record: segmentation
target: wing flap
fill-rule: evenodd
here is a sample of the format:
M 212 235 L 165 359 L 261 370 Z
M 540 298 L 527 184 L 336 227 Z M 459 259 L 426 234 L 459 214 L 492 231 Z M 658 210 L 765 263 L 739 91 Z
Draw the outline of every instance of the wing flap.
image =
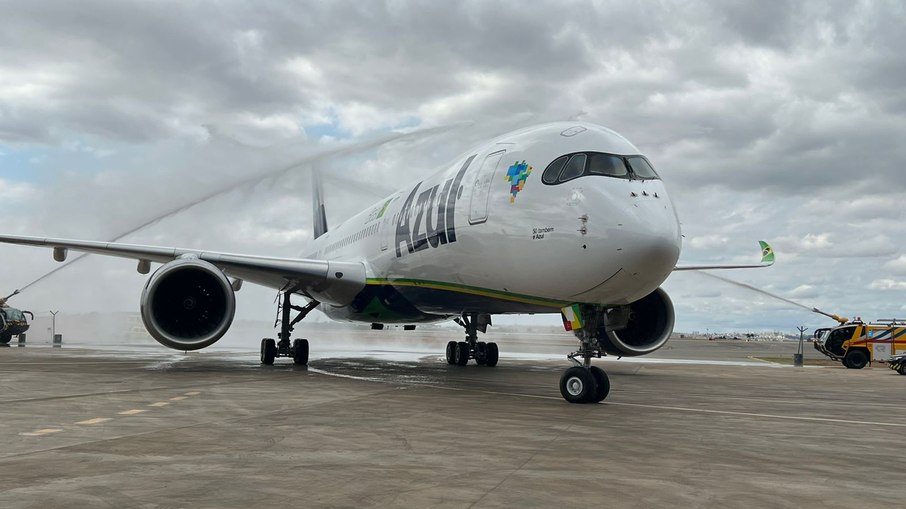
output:
M 347 305 L 365 286 L 366 275 L 363 263 L 305 259 L 280 258 L 175 248 L 64 239 L 0 235 L 0 243 L 4 243 L 52 248 L 56 250 L 70 250 L 161 263 L 166 263 L 181 257 L 192 256 L 210 262 L 230 276 L 271 288 L 299 293 L 331 305 Z M 58 260 L 66 259 L 64 254 Z

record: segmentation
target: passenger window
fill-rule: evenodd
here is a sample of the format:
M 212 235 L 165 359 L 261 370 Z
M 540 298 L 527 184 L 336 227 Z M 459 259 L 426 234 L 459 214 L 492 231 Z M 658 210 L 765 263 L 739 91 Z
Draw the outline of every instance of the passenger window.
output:
M 629 156 L 628 160 L 634 175 L 639 178 L 644 179 L 656 179 L 658 177 L 651 165 L 643 156 Z
M 596 153 L 591 155 L 589 162 L 588 174 L 618 177 L 624 177 L 628 175 L 628 171 L 622 157 L 607 154 Z
M 575 154 L 570 159 L 559 176 L 558 182 L 565 182 L 581 176 L 583 173 L 587 156 L 584 154 Z
M 560 173 L 568 158 L 568 156 L 561 156 L 548 165 L 542 175 L 542 182 L 546 184 L 555 184 Z

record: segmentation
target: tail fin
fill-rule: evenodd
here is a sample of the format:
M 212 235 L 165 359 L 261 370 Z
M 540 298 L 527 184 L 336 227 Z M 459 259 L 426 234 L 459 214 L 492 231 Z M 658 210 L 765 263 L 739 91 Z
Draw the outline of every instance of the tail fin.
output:
M 313 230 L 315 239 L 323 235 L 328 231 L 326 215 L 323 196 L 323 189 L 319 171 L 316 166 L 312 168 L 312 192 L 313 214 Z

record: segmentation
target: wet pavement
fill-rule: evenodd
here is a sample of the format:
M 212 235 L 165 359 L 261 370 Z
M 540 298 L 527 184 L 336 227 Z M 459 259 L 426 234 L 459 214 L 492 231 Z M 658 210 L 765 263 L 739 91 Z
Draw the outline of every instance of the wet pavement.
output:
M 902 438 L 906 432 L 905 377 L 880 367 L 856 371 L 835 367 L 798 369 L 761 363 L 751 357 L 792 355 L 796 345 L 735 342 L 673 341 L 655 357 L 602 361 L 614 388 L 602 405 L 569 405 L 560 398 L 557 386 L 570 343 L 525 341 L 535 346 L 517 349 L 522 341 L 500 335 L 501 363 L 497 368 L 448 366 L 442 359 L 443 339 L 430 337 L 384 349 L 376 335 L 361 333 L 362 344 L 326 349 L 325 342 L 312 341 L 313 360 L 308 368 L 293 367 L 287 358 L 272 367 L 260 366 L 254 351 L 223 349 L 184 354 L 160 348 L 109 349 L 17 347 L 0 349 L 0 473 L 0 507 L 244 507 L 273 504 L 313 507 L 539 507 L 591 505 L 614 507 L 889 507 L 899 505 Z

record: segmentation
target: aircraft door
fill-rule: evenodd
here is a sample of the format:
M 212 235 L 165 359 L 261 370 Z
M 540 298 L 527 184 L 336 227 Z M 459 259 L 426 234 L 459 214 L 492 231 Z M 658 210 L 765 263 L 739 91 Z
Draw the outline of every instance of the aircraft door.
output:
M 487 155 L 482 164 L 474 176 L 471 193 L 469 213 L 469 223 L 474 225 L 485 222 L 488 217 L 488 203 L 490 190 L 499 161 L 507 150 L 501 150 Z
M 379 234 L 381 241 L 381 251 L 386 251 L 390 244 L 390 239 L 395 236 L 395 230 L 393 226 L 394 209 L 395 203 L 399 195 L 397 195 L 387 200 L 383 208 L 379 230 Z

